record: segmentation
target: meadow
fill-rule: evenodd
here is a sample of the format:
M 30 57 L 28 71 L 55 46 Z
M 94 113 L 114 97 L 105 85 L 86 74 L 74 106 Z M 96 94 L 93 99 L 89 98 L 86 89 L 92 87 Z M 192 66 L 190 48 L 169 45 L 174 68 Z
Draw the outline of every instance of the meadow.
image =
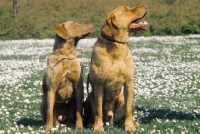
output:
M 134 133 L 137 134 L 194 134 L 200 133 L 200 48 L 200 35 L 189 35 L 187 36 L 170 36 L 160 37 L 156 36 L 148 37 L 131 37 L 129 43 L 135 64 L 134 97 L 133 101 L 135 105 L 135 111 L 133 114 L 133 118 L 141 124 Z M 19 134 L 34 134 L 43 133 L 44 127 L 39 111 L 39 106 L 41 99 L 42 90 L 41 89 L 42 79 L 46 66 L 46 62 L 52 51 L 54 40 L 52 39 L 34 40 L 30 39 L 28 40 L 20 40 L 0 41 L 0 112 L 0 134 L 8 134 L 12 133 Z M 77 57 L 83 62 L 84 76 L 84 88 L 86 85 L 86 76 L 88 71 L 92 49 L 92 47 L 96 40 L 96 38 L 84 39 L 80 41 L 77 48 L 78 52 Z M 97 133 L 90 129 L 85 129 L 81 131 L 76 131 L 72 128 L 61 125 L 54 128 L 52 133 Z M 109 124 L 105 124 L 105 133 L 113 133 L 118 134 L 127 133 L 123 130 L 123 126 L 110 126 Z M 87 96 L 85 88 L 85 97 Z

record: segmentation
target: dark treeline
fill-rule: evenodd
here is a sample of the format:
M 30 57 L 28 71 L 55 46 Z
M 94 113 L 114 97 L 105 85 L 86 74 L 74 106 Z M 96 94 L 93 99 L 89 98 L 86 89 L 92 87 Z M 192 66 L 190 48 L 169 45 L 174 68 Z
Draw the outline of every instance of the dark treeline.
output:
M 55 34 L 55 29 L 57 25 L 63 22 L 68 21 L 75 21 L 79 23 L 91 23 L 95 26 L 93 33 L 89 37 L 97 37 L 102 24 L 106 17 L 108 13 L 117 7 L 123 5 L 127 6 L 132 7 L 143 4 L 147 4 L 149 8 L 148 14 L 146 16 L 142 21 L 147 21 L 150 25 L 149 29 L 144 32 L 139 32 L 135 33 L 135 36 L 143 35 L 144 36 L 161 35 L 159 36 L 171 35 L 175 35 L 200 34 L 200 9 L 199 11 L 200 4 L 199 0 L 50 0 L 18 0 L 18 5 L 17 12 L 14 16 L 13 11 L 13 0 L 1 0 L 0 5 L 0 40 L 15 39 L 22 39 L 35 38 L 39 39 L 48 38 L 54 38 Z

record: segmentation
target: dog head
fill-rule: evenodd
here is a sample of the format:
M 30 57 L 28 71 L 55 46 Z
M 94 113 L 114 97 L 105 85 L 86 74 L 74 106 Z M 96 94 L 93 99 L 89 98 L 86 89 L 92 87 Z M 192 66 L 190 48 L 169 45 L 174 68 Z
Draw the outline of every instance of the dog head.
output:
M 108 15 L 105 21 L 101 30 L 102 34 L 113 40 L 120 42 L 128 42 L 129 34 L 130 32 L 138 30 L 143 29 L 143 30 L 148 28 L 148 23 L 144 22 L 145 23 L 137 21 L 143 18 L 147 12 L 147 5 L 142 5 L 132 8 L 124 6 L 121 6 L 115 9 L 111 12 Z
M 70 45 L 71 48 L 76 47 L 79 40 L 84 38 L 89 35 L 92 31 L 93 29 L 93 25 L 89 24 L 79 24 L 73 21 L 69 21 L 58 25 L 56 29 L 56 35 L 53 50 L 54 52 L 59 53 L 66 55 L 68 55 L 69 52 L 65 49 L 68 48 L 69 50 L 69 46 L 67 47 L 65 47 L 65 46 Z M 68 44 L 66 45 L 64 46 L 64 44 Z
M 73 21 L 69 21 L 64 23 L 63 23 L 57 26 L 56 30 L 56 34 L 64 39 L 72 39 L 72 38 L 76 39 L 80 39 L 84 38 L 91 33 L 93 29 L 93 25 L 89 24 L 79 24 Z

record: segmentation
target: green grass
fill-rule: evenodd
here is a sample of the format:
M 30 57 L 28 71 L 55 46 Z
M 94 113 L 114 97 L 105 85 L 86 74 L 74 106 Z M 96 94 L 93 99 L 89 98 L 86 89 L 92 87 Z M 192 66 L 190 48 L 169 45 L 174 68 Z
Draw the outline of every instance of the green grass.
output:
M 200 132 L 200 99 L 199 95 L 200 89 L 200 64 L 199 60 L 200 52 L 200 36 L 181 36 L 177 37 L 147 37 L 131 38 L 129 45 L 131 49 L 135 65 L 134 96 L 135 111 L 132 116 L 141 124 L 134 133 L 137 134 L 153 134 L 151 133 L 160 134 L 170 133 L 179 134 L 187 133 L 190 134 L 196 134 Z M 42 92 L 41 87 L 42 79 L 46 65 L 46 61 L 52 50 L 53 40 L 29 41 L 28 39 L 25 43 L 7 42 L 1 42 L 0 59 L 1 76 L 0 81 L 0 133 L 42 133 L 44 126 L 39 111 L 39 107 Z M 92 48 L 94 41 L 95 40 L 84 40 L 77 46 L 78 53 L 77 57 L 82 61 L 84 72 L 84 82 L 86 85 L 86 79 L 89 67 Z M 99 133 L 89 129 L 84 128 L 82 131 L 77 131 L 72 128 L 61 125 L 54 132 L 55 134 L 66 133 L 81 133 L 85 134 L 92 133 Z M 117 134 L 128 133 L 124 131 L 123 126 L 114 126 L 104 125 L 105 133 Z
M 141 31 L 134 33 L 134 35 L 141 36 L 151 36 L 156 35 L 160 36 L 173 35 L 177 35 L 200 34 L 200 23 L 199 7 L 200 5 L 199 0 L 157 0 L 155 3 L 155 0 L 114 0 L 96 0 L 98 1 L 90 0 L 68 0 L 62 1 L 54 0 L 48 1 L 50 0 L 37 0 L 33 1 L 29 0 L 19 0 L 18 3 L 19 9 L 16 17 L 13 17 L 13 0 L 1 0 L 0 9 L 0 39 L 3 40 L 24 39 L 28 39 L 32 38 L 36 39 L 55 38 L 55 30 L 56 26 L 64 22 L 69 21 L 75 21 L 79 23 L 89 24 L 93 24 L 94 26 L 93 34 L 90 35 L 90 37 L 96 37 L 99 35 L 99 31 L 108 14 L 114 9 L 120 6 L 134 7 L 138 5 L 147 4 L 148 6 L 148 12 L 146 16 L 140 21 L 147 21 L 149 24 L 149 30 L 145 32 Z

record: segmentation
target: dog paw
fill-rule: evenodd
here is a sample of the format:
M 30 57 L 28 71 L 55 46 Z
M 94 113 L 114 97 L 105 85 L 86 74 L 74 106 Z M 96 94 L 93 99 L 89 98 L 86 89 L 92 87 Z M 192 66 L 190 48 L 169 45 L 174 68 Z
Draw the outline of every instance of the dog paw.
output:
M 129 132 L 135 131 L 137 126 L 139 126 L 139 123 L 132 121 L 127 121 L 125 124 L 125 131 L 131 131 Z
M 95 131 L 103 132 L 104 131 L 103 124 L 95 124 L 94 123 L 93 128 Z
M 131 132 L 136 130 L 137 129 L 133 126 L 135 125 L 125 125 L 125 131 L 130 131 Z
M 103 126 L 94 126 L 94 130 L 99 132 L 103 132 L 104 130 Z
M 50 131 L 51 131 L 51 130 L 53 127 L 53 125 L 46 125 L 45 131 L 46 133 Z
M 83 130 L 83 126 L 77 126 L 76 124 L 76 130 Z
M 78 130 L 82 130 L 83 128 L 83 127 L 82 123 L 78 123 L 78 125 L 77 123 L 75 129 Z

